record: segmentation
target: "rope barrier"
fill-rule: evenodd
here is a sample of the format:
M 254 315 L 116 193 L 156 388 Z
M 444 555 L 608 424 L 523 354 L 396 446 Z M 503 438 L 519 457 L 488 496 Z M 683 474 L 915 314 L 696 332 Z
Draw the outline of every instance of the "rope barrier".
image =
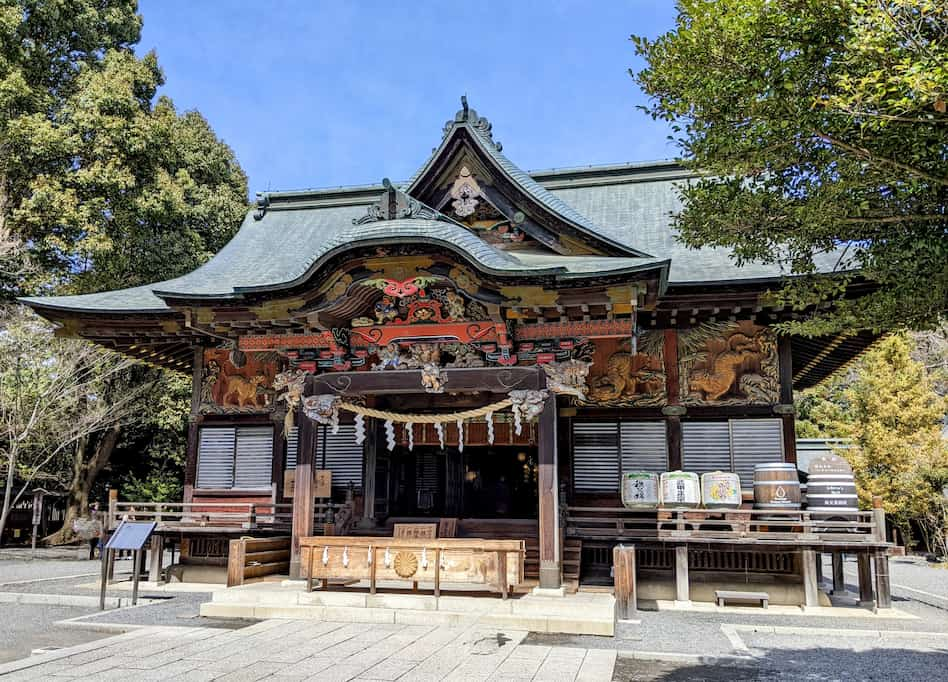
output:
M 480 417 L 484 417 L 491 413 L 510 407 L 514 402 L 509 398 L 486 406 L 454 413 L 442 414 L 404 414 L 374 409 L 342 401 L 339 402 L 338 407 L 362 416 L 375 418 L 398 423 L 418 423 L 437 424 Z

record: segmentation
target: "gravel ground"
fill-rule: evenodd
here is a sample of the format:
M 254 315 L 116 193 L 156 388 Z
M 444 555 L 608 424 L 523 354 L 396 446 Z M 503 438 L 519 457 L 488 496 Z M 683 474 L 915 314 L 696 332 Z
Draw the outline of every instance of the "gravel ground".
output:
M 31 580 L 29 581 L 72 576 L 86 575 L 98 576 L 100 572 L 100 564 L 98 560 L 93 561 L 83 560 L 47 560 L 39 559 L 32 561 L 20 559 L 6 559 L 0 558 L 0 584 L 18 581 Z M 124 568 L 125 564 L 131 567 L 129 562 L 117 563 L 116 569 L 121 570 L 129 570 Z
M 125 624 L 224 628 L 233 629 L 244 627 L 257 621 L 248 620 L 214 619 L 199 617 L 200 604 L 211 600 L 211 593 L 177 593 L 170 598 L 168 593 L 149 594 L 146 590 L 141 592 L 140 597 L 161 599 L 154 603 L 96 613 L 83 619 L 84 622 L 112 623 Z
M 58 627 L 53 624 L 57 621 L 93 613 L 92 609 L 72 607 L 57 607 L 11 604 L 3 604 L 0 608 L 0 663 L 15 660 L 29 655 L 33 649 L 50 646 L 66 647 L 106 637 L 108 633 Z

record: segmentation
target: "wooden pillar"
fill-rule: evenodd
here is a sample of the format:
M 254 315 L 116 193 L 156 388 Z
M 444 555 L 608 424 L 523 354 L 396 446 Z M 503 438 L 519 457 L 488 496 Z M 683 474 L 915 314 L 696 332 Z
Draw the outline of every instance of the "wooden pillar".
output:
M 682 426 L 680 417 L 676 415 L 672 415 L 666 417 L 668 446 L 668 465 L 670 471 L 682 470 Z
M 364 525 L 375 526 L 376 473 L 377 453 L 377 440 L 375 436 L 377 428 L 376 420 L 372 418 L 365 418 L 366 439 L 363 449 L 364 453 L 363 508 L 363 519 Z
M 300 578 L 300 553 L 299 538 L 311 536 L 313 532 L 314 502 L 314 467 L 316 432 L 315 424 L 299 410 L 298 416 L 298 449 L 293 506 L 290 570 L 290 578 Z
M 191 403 L 187 439 L 187 446 L 183 498 L 183 503 L 189 503 L 193 501 L 193 491 L 196 485 L 200 414 L 201 391 L 203 378 L 204 347 L 195 347 L 192 362 L 192 388 Z
M 185 469 L 183 503 L 191 503 L 193 500 L 193 491 L 197 483 L 197 465 L 199 441 L 199 423 L 196 417 L 192 415 L 188 425 L 186 461 Z
M 679 368 L 678 363 L 678 334 L 676 330 L 665 330 L 663 352 L 666 379 L 667 407 L 662 411 L 666 416 L 666 425 L 668 445 L 668 470 L 682 470 L 682 435 L 681 414 L 685 411 L 680 406 Z
M 809 607 L 815 607 L 819 605 L 817 573 L 816 551 L 809 549 L 801 550 L 804 596 L 804 606 Z
M 676 602 L 690 602 L 689 570 L 688 563 L 688 545 L 682 545 L 675 548 L 675 566 L 676 588 Z
M 831 553 L 832 561 L 832 575 L 833 585 L 832 590 L 834 595 L 846 592 L 844 573 L 844 563 L 843 565 L 844 555 L 841 551 Z
M 860 606 L 873 606 L 874 602 L 871 563 L 869 554 L 861 551 L 857 556 L 859 599 Z
M 891 591 L 888 556 L 884 550 L 876 552 L 874 560 L 875 566 L 875 581 L 876 603 L 877 608 L 882 609 L 888 609 L 892 607 Z
M 778 339 L 778 359 L 780 386 L 780 408 L 779 413 L 782 423 L 782 431 L 784 458 L 784 462 L 797 463 L 795 424 L 795 415 L 793 409 L 793 399 L 792 356 L 791 337 L 781 335 Z
M 539 535 L 539 552 L 540 556 L 539 585 L 540 589 L 561 589 L 562 583 L 557 468 L 557 424 L 556 397 L 551 394 L 547 399 L 539 419 L 538 437 Z
M 150 553 L 150 564 L 148 578 L 150 582 L 157 583 L 161 582 L 161 576 L 163 557 L 164 537 L 156 533 L 151 536 Z
M 637 602 L 635 568 L 635 546 L 617 545 L 613 550 L 614 588 L 616 603 L 617 615 L 618 619 L 628 619 L 636 615 L 637 609 Z
M 823 578 L 823 561 L 821 552 L 815 552 L 816 579 L 818 588 L 822 584 Z

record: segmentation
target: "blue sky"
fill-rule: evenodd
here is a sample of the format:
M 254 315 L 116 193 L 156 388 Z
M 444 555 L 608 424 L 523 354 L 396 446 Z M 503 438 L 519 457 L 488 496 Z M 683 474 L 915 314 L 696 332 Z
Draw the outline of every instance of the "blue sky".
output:
M 635 108 L 646 101 L 626 70 L 640 66 L 628 37 L 633 33 L 654 36 L 672 28 L 675 12 L 672 0 L 482 0 L 475 2 L 380 0 L 273 0 L 266 2 L 243 0 L 139 0 L 144 26 L 139 51 L 156 50 L 168 82 L 161 92 L 172 97 L 179 110 L 198 109 L 236 153 L 249 178 L 251 194 L 255 191 L 370 183 L 386 177 L 406 180 L 440 141 L 442 125 L 459 107 L 459 95 L 466 93 L 472 107 L 490 119 L 506 154 L 522 168 L 531 169 L 649 160 L 674 156 L 666 127 Z

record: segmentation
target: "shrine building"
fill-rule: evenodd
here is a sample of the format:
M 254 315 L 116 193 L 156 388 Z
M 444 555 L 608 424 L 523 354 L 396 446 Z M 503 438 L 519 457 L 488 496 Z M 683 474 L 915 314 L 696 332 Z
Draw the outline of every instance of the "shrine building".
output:
M 682 207 L 676 187 L 694 176 L 674 160 L 524 172 L 507 158 L 488 121 L 464 102 L 444 127 L 437 148 L 409 181 L 261 194 L 234 238 L 206 264 L 181 277 L 134 288 L 83 295 L 28 298 L 24 302 L 67 334 L 194 377 L 183 510 L 166 531 L 180 541 L 183 565 L 225 565 L 228 540 L 247 534 L 290 536 L 289 561 L 276 561 L 280 573 L 305 576 L 307 537 L 390 538 L 395 524 L 438 523 L 440 536 L 522 540 L 524 582 L 550 590 L 609 580 L 614 545 L 632 540 L 640 542 L 639 569 L 673 570 L 675 547 L 651 511 L 649 533 L 639 535 L 619 496 L 623 472 L 735 472 L 747 507 L 752 503 L 756 464 L 796 462 L 793 391 L 813 386 L 860 354 L 875 338 L 868 334 L 806 338 L 776 334 L 773 325 L 808 314 L 767 303 L 787 275 L 778 265 L 738 264 L 724 248 L 689 249 L 678 240 L 671 215 Z M 801 547 L 750 542 L 718 547 L 716 558 L 684 551 L 693 571 L 799 575 Z M 248 522 L 232 527 L 214 514 L 251 509 Z M 829 257 L 817 263 L 828 272 L 836 262 Z

